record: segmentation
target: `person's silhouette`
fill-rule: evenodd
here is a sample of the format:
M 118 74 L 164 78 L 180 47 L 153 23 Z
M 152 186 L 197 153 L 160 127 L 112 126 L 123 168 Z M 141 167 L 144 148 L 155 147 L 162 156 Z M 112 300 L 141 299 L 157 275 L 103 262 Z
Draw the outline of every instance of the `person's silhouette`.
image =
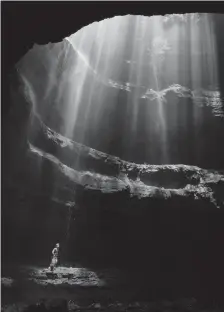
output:
M 52 258 L 51 263 L 49 269 L 53 272 L 58 262 L 59 247 L 59 243 L 58 242 L 52 251 Z

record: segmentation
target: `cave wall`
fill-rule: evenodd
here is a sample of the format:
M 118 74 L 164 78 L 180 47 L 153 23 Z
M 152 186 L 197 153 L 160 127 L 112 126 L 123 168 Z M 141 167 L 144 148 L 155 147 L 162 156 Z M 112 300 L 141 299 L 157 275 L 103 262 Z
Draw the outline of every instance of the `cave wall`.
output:
M 106 78 L 99 73 L 102 82 L 97 80 L 91 70 L 87 69 L 81 98 L 74 129 L 69 134 L 70 138 L 85 145 L 136 163 L 151 163 L 155 164 L 170 163 L 183 163 L 208 168 L 223 169 L 224 149 L 221 143 L 224 139 L 224 125 L 223 118 L 214 115 L 210 106 L 198 107 L 191 99 L 178 97 L 171 93 L 167 95 L 167 103 L 162 103 L 161 107 L 165 120 L 165 142 L 161 132 L 160 114 L 158 110 L 158 102 L 145 99 L 136 99 L 136 94 L 141 91 L 132 91 L 132 95 L 124 90 L 120 90 L 107 85 Z M 70 76 L 76 64 L 80 62 L 80 57 L 66 40 L 59 43 L 40 46 L 36 46 L 25 55 L 17 65 L 20 71 L 30 82 L 38 104 L 36 110 L 45 124 L 54 130 L 66 136 L 66 129 L 68 125 L 67 115 L 76 114 L 75 110 L 70 111 L 67 96 L 69 92 Z M 192 67 L 187 72 L 186 57 L 198 58 L 197 54 L 191 55 L 189 42 L 179 44 L 182 48 L 175 57 L 179 60 L 179 65 L 181 70 L 177 80 L 169 77 L 171 83 L 183 84 L 186 88 L 191 86 Z M 130 23 L 129 36 L 125 38 L 127 45 L 117 62 L 120 62 L 120 71 L 115 73 L 114 79 L 123 82 L 127 81 L 129 72 L 125 62 L 130 56 L 129 44 L 133 44 L 134 40 L 130 31 L 135 22 L 135 16 L 126 20 Z M 146 74 L 144 76 L 142 83 L 151 87 L 147 63 L 147 56 L 143 55 Z M 76 90 L 82 78 L 78 72 L 71 76 L 74 84 L 73 89 Z M 138 106 L 138 123 L 133 126 L 133 113 L 136 102 Z M 205 89 L 209 89 L 208 76 L 204 75 L 201 82 Z M 222 40 L 217 41 L 219 57 L 222 50 Z M 220 17 L 214 17 L 214 24 L 220 23 Z M 169 58 L 172 54 L 165 59 L 166 64 L 173 63 Z M 164 146 L 166 146 L 166 156 L 162 155 Z M 42 139 L 35 133 L 36 142 Z M 162 77 L 166 82 L 163 87 L 167 87 L 167 77 Z M 190 25 L 188 21 L 186 29 Z M 57 91 L 63 88 L 63 92 Z M 91 56 L 87 55 L 90 61 Z
M 143 272 L 147 280 L 152 280 L 152 284 L 162 280 L 160 272 L 172 271 L 171 281 L 176 280 L 179 287 L 185 284 L 184 274 L 193 277 L 190 284 L 200 289 L 205 288 L 209 294 L 217 292 L 217 285 L 222 282 L 224 273 L 223 268 L 224 257 L 223 252 L 223 210 L 218 210 L 208 202 L 195 203 L 194 199 L 178 198 L 172 199 L 168 202 L 163 199 L 144 199 L 130 198 L 130 194 L 122 191 L 118 194 L 104 195 L 98 192 L 84 191 L 73 184 L 61 197 L 62 202 L 51 201 L 53 189 L 52 182 L 53 167 L 46 161 L 43 166 L 44 170 L 39 172 L 40 176 L 36 180 L 36 169 L 26 172 L 26 168 L 37 168 L 38 161 L 27 163 L 27 126 L 30 122 L 31 106 L 22 105 L 23 109 L 11 109 L 10 88 L 8 74 L 15 63 L 24 55 L 34 42 L 45 43 L 52 41 L 58 41 L 73 32 L 74 10 L 69 9 L 72 18 L 67 18 L 63 26 L 59 21 L 61 12 L 54 15 L 54 10 L 45 10 L 40 6 L 39 11 L 27 4 L 25 10 L 18 9 L 17 5 L 3 3 L 7 11 L 3 21 L 5 29 L 3 39 L 3 85 L 3 124 L 2 143 L 3 149 L 2 230 L 3 259 L 18 261 L 41 262 L 47 266 L 49 262 L 49 251 L 54 244 L 55 240 L 64 241 L 67 223 L 68 211 L 64 201 L 75 200 L 78 209 L 73 215 L 68 246 L 69 251 L 65 258 L 89 266 L 106 266 L 131 267 Z M 99 20 L 105 17 L 102 12 L 105 8 L 103 4 L 96 15 L 87 16 L 84 23 L 83 18 L 86 14 L 86 9 L 82 9 L 82 21 L 76 21 L 75 31 L 91 21 Z M 114 174 L 113 170 L 103 164 L 96 167 L 106 174 Z M 32 21 L 36 25 L 30 35 L 28 30 Z M 112 16 L 118 12 L 114 8 L 107 16 Z M 129 4 L 122 12 L 132 11 Z M 180 3 L 179 12 L 183 12 L 184 4 Z M 53 154 L 50 145 L 46 144 L 45 148 L 49 148 L 48 152 Z M 173 13 L 173 8 L 166 8 L 166 12 Z M 62 178 L 62 185 L 67 184 L 68 180 Z M 220 76 L 223 76 L 223 66 L 220 66 Z M 156 13 L 162 13 L 164 9 L 160 8 Z M 49 24 L 49 16 L 55 16 Z M 21 18 L 26 17 L 22 27 Z M 221 37 L 220 26 L 217 36 Z M 195 11 L 195 3 L 191 10 Z M 219 193 L 223 194 L 222 186 Z M 107 4 L 109 11 L 112 7 Z M 204 11 L 207 4 L 203 4 Z M 14 37 L 13 41 L 7 40 Z M 13 187 L 12 181 L 16 182 Z M 95 163 L 89 166 L 94 167 Z M 44 14 L 44 18 L 40 18 Z
M 140 6 L 135 3 L 129 3 L 128 7 L 125 3 L 120 3 L 115 6 L 112 3 L 102 4 L 95 11 L 95 6 L 92 2 L 88 4 L 90 10 L 86 10 L 85 3 L 68 3 L 64 4 L 60 3 L 54 4 L 44 3 L 17 3 L 2 3 L 2 20 L 3 30 L 2 35 L 4 43 L 2 47 L 2 58 L 5 60 L 2 63 L 2 73 L 5 78 L 1 80 L 4 86 L 3 91 L 4 103 L 2 107 L 3 112 L 7 114 L 10 104 L 8 100 L 9 94 L 9 82 L 7 78 L 10 71 L 17 62 L 32 48 L 34 44 L 46 44 L 50 42 L 60 42 L 66 37 L 91 23 L 116 16 L 131 14 L 149 16 L 155 15 L 192 13 L 197 12 L 209 12 L 215 14 L 223 12 L 219 2 L 214 4 L 204 3 L 203 8 L 200 4 L 176 3 L 168 6 L 164 6 L 155 3 L 153 6 L 149 6 L 145 3 Z M 219 42 L 221 43 L 222 37 L 223 20 L 221 16 L 215 21 L 216 33 Z M 220 63 L 222 60 L 222 46 L 220 43 L 219 50 L 220 52 L 219 57 Z M 223 77 L 223 66 L 219 66 L 220 77 Z M 63 18 L 63 23 L 58 22 Z M 49 22 L 49 16 L 51 16 L 51 22 Z M 13 41 L 8 39 L 13 37 Z
M 86 12 L 85 8 L 81 3 L 77 4 L 68 4 L 62 6 L 58 3 L 52 8 L 50 4 L 45 4 L 42 10 L 42 4 L 35 4 L 31 7 L 29 4 L 3 3 L 3 47 L 2 56 L 4 60 L 2 64 L 3 83 L 2 120 L 3 129 L 7 123 L 10 104 L 10 83 L 9 74 L 16 63 L 32 48 L 35 43 L 40 44 L 46 44 L 49 42 L 60 42 L 66 37 L 92 22 L 99 21 L 107 17 L 112 17 L 116 15 L 137 14 L 149 15 L 162 14 L 200 12 L 211 12 L 214 17 L 214 24 L 216 31 L 220 88 L 223 96 L 223 68 L 222 63 L 223 39 L 222 33 L 223 19 L 221 14 L 215 14 L 222 12 L 217 3 L 211 7 L 208 4 L 208 8 L 195 5 L 181 5 L 177 4 L 165 8 L 155 5 L 151 8 L 150 6 L 137 6 L 133 3 L 127 8 L 125 4 L 121 4 L 115 7 L 110 5 L 106 6 L 102 4 L 98 10 L 90 10 Z M 181 123 L 176 125 L 175 131 L 171 131 L 176 135 L 170 133 L 168 136 L 169 145 L 173 147 L 170 151 L 170 163 L 186 163 L 193 164 L 208 168 L 215 167 L 221 169 L 223 165 L 224 154 L 222 140 L 223 142 L 223 122 L 215 118 L 211 118 L 211 112 L 205 109 L 205 122 L 199 127 L 197 133 L 193 132 L 193 127 L 184 128 Z M 131 160 L 135 162 L 147 162 L 160 163 L 160 157 L 161 153 L 158 147 L 152 158 L 151 153 L 151 142 L 145 146 L 142 141 L 138 142 L 138 147 L 142 149 L 141 156 L 138 152 L 138 148 L 133 147 L 133 143 L 123 139 L 119 136 L 119 132 L 124 127 L 121 114 L 117 115 L 114 109 L 113 117 L 117 124 L 117 133 L 111 134 L 107 118 L 104 119 L 108 132 L 102 141 L 98 140 L 99 136 L 99 130 L 89 131 L 85 138 L 85 144 L 90 145 L 94 148 L 102 150 L 106 147 L 106 152 L 110 153 L 113 151 L 118 156 L 124 159 L 128 159 L 127 153 L 133 155 Z M 126 111 L 125 101 L 127 96 L 121 91 L 119 97 L 120 97 L 119 104 L 122 110 Z M 147 127 L 142 127 L 138 134 L 143 137 L 148 131 Z M 178 116 L 177 119 L 182 120 L 183 115 L 173 101 Z M 62 26 L 58 21 L 61 17 L 61 12 L 65 12 L 62 15 L 67 17 L 64 21 Z M 3 130 L 4 142 L 8 141 L 7 136 L 8 130 Z M 192 120 L 192 111 L 189 110 L 188 121 Z M 78 11 L 84 14 L 78 14 L 74 19 L 73 14 Z M 147 108 L 140 109 L 143 115 Z M 51 14 L 51 21 L 49 24 L 48 17 Z M 170 123 L 175 124 L 172 118 L 170 118 Z M 196 144 L 195 142 L 200 138 L 200 143 Z M 190 107 L 187 102 L 183 106 Z M 7 38 L 14 38 L 12 41 Z M 167 110 L 171 112 L 171 107 Z M 77 137 L 78 141 L 82 137 Z M 121 147 L 125 145 L 125 150 Z M 30 24 L 32 24 L 32 32 L 31 29 Z M 146 105 L 144 102 L 140 105 Z M 187 145 L 191 147 L 186 149 Z M 177 148 L 180 144 L 181 148 Z

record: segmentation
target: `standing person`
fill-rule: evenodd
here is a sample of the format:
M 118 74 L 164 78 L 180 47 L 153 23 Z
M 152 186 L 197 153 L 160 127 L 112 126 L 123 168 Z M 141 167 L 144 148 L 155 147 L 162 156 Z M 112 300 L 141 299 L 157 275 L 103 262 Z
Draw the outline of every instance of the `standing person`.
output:
M 49 269 L 53 272 L 58 262 L 59 247 L 59 243 L 57 243 L 55 247 L 52 251 L 52 258 L 51 263 Z

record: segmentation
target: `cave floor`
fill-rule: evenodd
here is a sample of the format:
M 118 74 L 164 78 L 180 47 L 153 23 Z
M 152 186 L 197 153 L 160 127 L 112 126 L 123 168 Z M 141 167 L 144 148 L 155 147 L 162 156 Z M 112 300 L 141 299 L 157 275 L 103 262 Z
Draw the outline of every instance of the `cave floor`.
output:
M 108 311 L 112 312 L 119 311 L 138 311 L 155 312 L 187 311 L 220 312 L 224 310 L 217 307 L 206 307 L 193 298 L 158 299 L 156 300 L 151 298 L 140 300 L 138 287 L 130 286 L 130 282 L 125 281 L 125 275 L 117 270 L 94 270 L 78 267 L 57 267 L 53 274 L 46 268 L 35 266 L 21 266 L 18 268 L 8 268 L 3 270 L 1 279 L 2 293 L 2 311 L 6 312 L 13 311 L 19 312 L 25 311 L 29 306 L 30 311 L 64 311 L 62 305 L 63 299 L 66 303 L 69 311 Z M 36 310 L 42 301 L 46 310 Z M 59 308 L 57 310 L 53 310 L 54 306 Z

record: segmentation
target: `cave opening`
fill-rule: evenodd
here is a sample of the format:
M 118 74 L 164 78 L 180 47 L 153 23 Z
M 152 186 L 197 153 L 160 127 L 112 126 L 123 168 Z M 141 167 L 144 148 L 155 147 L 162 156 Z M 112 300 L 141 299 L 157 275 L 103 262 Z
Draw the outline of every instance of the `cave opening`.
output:
M 92 276 L 91 285 L 100 285 L 96 272 L 100 269 L 118 269 L 129 274 L 130 284 L 139 285 L 141 294 L 135 293 L 136 299 L 163 296 L 171 298 L 181 296 L 211 295 L 220 298 L 219 290 L 213 286 L 217 279 L 221 282 L 224 272 L 222 266 L 224 259 L 221 248 L 224 235 L 223 228 L 224 187 L 223 166 L 224 153 L 221 142 L 224 138 L 222 93 L 219 69 L 220 48 L 215 36 L 215 19 L 214 15 L 197 13 L 147 17 L 134 15 L 120 16 L 89 25 L 58 43 L 34 46 L 16 65 L 11 86 L 11 98 L 12 106 L 8 123 L 8 143 L 5 154 L 3 211 L 4 225 L 4 261 L 40 266 L 35 282 L 43 279 L 43 268 L 49 265 L 50 257 L 49 252 L 58 240 L 62 244 L 59 267 L 80 267 L 73 275 L 75 284 L 84 278 Z
M 217 44 L 215 34 L 214 17 L 210 14 L 196 14 L 192 13 L 149 17 L 129 15 L 119 16 L 86 26 L 60 43 L 33 47 L 17 65 L 18 70 L 27 82 L 29 91 L 33 95 L 32 102 L 38 102 L 35 112 L 48 127 L 65 137 L 100 151 L 134 163 L 163 164 L 183 164 L 194 165 L 209 169 L 215 166 L 220 169 L 223 164 L 223 151 L 219 144 L 223 139 L 223 111 L 219 78 Z M 38 132 L 32 130 L 35 142 L 38 146 Z

